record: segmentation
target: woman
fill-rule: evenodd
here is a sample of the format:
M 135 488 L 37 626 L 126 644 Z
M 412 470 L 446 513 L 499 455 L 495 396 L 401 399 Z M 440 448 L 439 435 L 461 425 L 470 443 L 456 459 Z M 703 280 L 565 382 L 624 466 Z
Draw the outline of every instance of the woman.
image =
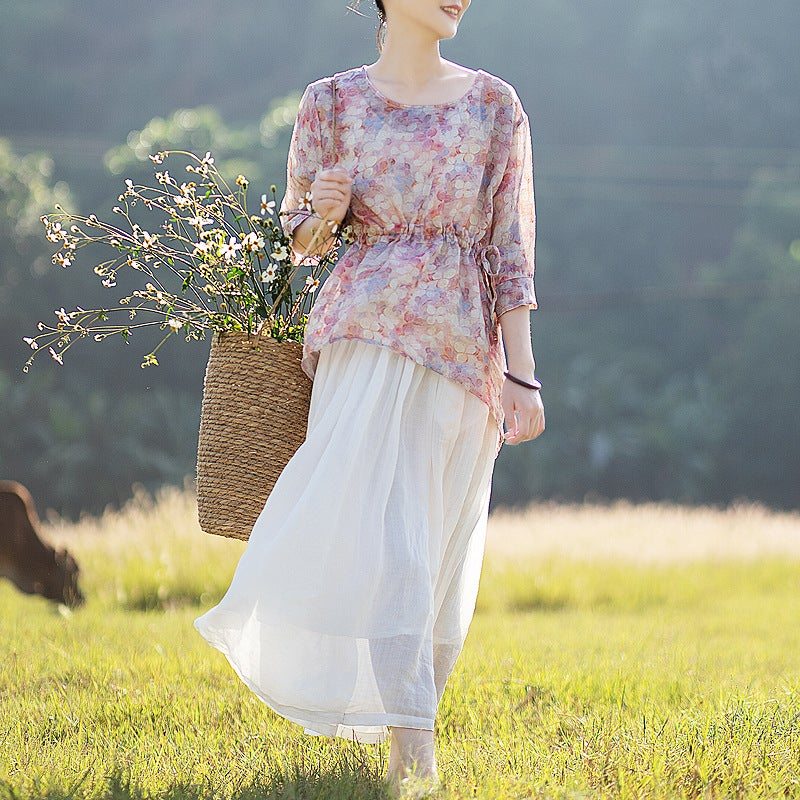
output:
M 502 444 L 529 441 L 544 431 L 544 410 L 534 373 L 528 310 L 538 307 L 533 286 L 535 219 L 529 120 L 512 85 L 482 70 L 472 71 L 440 58 L 438 41 L 453 37 L 471 0 L 378 0 L 380 59 L 310 83 L 303 94 L 289 149 L 286 193 L 279 212 L 297 255 L 324 251 L 332 241 L 314 233 L 318 225 L 352 225 L 355 238 L 322 286 L 306 326 L 302 366 L 313 382 L 307 438 L 282 472 L 254 528 L 224 599 L 194 623 L 202 635 L 227 656 L 236 673 L 266 704 L 310 733 L 379 743 L 392 734 L 388 778 L 396 785 L 413 773 L 438 780 L 433 733 L 436 710 L 473 616 L 483 555 L 493 465 Z

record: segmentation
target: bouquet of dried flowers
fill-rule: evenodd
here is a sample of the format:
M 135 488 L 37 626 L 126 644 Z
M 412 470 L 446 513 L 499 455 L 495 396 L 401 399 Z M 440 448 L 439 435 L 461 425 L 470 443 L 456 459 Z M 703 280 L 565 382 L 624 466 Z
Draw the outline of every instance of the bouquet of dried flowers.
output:
M 258 214 L 247 211 L 248 179 L 239 174 L 233 191 L 217 170 L 210 151 L 203 158 L 184 150 L 164 150 L 148 157 L 159 166 L 172 154 L 188 157 L 185 169 L 197 179 L 179 183 L 166 169 L 154 172 L 159 186 L 136 185 L 129 179 L 113 211 L 121 217 L 120 225 L 102 221 L 93 214 L 84 217 L 63 212 L 41 217 L 49 241 L 61 244 L 52 261 L 65 269 L 72 265 L 80 248 L 92 245 L 109 245 L 115 255 L 93 267 L 105 287 L 113 288 L 122 269 L 141 273 L 143 285 L 119 299 L 117 307 L 55 311 L 57 325 L 37 324 L 41 334 L 23 338 L 34 352 L 22 368 L 26 373 L 36 354 L 46 349 L 60 365 L 74 340 L 90 336 L 99 341 L 118 333 L 127 343 L 134 331 L 154 325 L 167 332 L 155 348 L 144 356 L 140 366 L 158 365 L 156 353 L 169 337 L 183 330 L 186 340 L 205 338 L 206 331 L 214 332 L 205 374 L 197 456 L 197 498 L 200 527 L 209 533 L 247 540 L 254 523 L 283 468 L 306 436 L 312 382 L 301 370 L 302 341 L 313 297 L 321 276 L 338 257 L 338 245 L 353 242 L 351 226 L 341 226 L 331 219 L 320 225 L 303 253 L 296 252 L 279 219 L 282 213 L 317 217 L 308 191 L 297 209 L 276 210 L 275 185 L 270 186 L 271 200 L 263 193 Z M 166 218 L 157 233 L 154 226 L 133 221 L 130 210 L 138 204 Z M 111 314 L 128 314 L 126 324 L 110 324 Z M 306 275 L 296 291 L 292 282 L 299 269 Z
M 340 243 L 352 241 L 350 227 L 327 221 L 329 248 L 323 256 L 312 255 L 326 226 L 320 226 L 303 254 L 296 254 L 277 217 L 274 183 L 270 188 L 271 199 L 262 193 L 258 213 L 247 212 L 248 178 L 239 174 L 233 191 L 218 171 L 210 151 L 203 157 L 184 150 L 164 150 L 148 157 L 157 166 L 175 154 L 189 158 L 184 170 L 198 177 L 180 183 L 165 169 L 154 173 L 159 186 L 136 185 L 129 179 L 113 210 L 122 220 L 117 224 L 66 212 L 56 204 L 56 213 L 39 217 L 46 227 L 46 239 L 61 246 L 51 261 L 65 269 L 74 265 L 78 249 L 90 245 L 108 245 L 116 255 L 92 267 L 106 288 L 116 287 L 118 273 L 124 269 L 140 272 L 144 284 L 118 300 L 119 305 L 107 308 L 56 310 L 57 324 L 38 323 L 39 335 L 22 337 L 34 352 L 22 368 L 26 373 L 36 354 L 46 349 L 59 365 L 76 339 L 92 336 L 97 342 L 116 334 L 128 341 L 135 331 L 155 325 L 167 332 L 153 350 L 145 354 L 140 366 L 158 365 L 156 353 L 169 337 L 183 330 L 186 341 L 205 338 L 206 331 L 261 333 L 277 341 L 302 342 L 305 324 L 320 278 L 336 259 Z M 165 217 L 160 232 L 152 232 L 130 217 L 137 203 Z M 300 208 L 285 212 L 315 215 L 308 192 Z M 305 272 L 305 280 L 295 292 L 292 284 L 298 270 Z M 125 314 L 131 322 L 110 324 L 113 314 Z

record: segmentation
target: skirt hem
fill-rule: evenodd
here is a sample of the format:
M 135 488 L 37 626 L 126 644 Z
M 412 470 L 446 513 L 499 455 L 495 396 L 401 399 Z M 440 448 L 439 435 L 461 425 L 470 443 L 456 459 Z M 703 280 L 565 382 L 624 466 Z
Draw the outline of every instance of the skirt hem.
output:
M 283 704 L 271 697 L 245 675 L 240 665 L 232 653 L 224 636 L 215 629 L 201 624 L 195 621 L 194 626 L 207 642 L 220 651 L 226 658 L 233 669 L 246 686 L 264 703 L 279 715 L 303 727 L 307 735 L 336 737 L 367 744 L 380 744 L 389 738 L 389 727 L 408 727 L 429 730 L 434 730 L 434 720 L 422 717 L 381 712 L 348 712 L 336 713 L 317 712 Z

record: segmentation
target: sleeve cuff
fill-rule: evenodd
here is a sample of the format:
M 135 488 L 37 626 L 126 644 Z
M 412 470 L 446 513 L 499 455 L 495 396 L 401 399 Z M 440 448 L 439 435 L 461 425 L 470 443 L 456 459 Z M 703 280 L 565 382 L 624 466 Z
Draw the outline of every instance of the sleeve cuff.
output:
M 507 311 L 520 306 L 526 306 L 530 309 L 538 309 L 533 278 L 530 274 L 501 279 L 496 285 L 497 298 L 495 308 L 498 317 Z
M 287 209 L 287 213 L 282 214 L 280 218 L 280 224 L 286 236 L 290 239 L 292 238 L 295 230 L 307 219 L 313 215 L 313 211 L 308 208 L 301 207 L 299 208 Z

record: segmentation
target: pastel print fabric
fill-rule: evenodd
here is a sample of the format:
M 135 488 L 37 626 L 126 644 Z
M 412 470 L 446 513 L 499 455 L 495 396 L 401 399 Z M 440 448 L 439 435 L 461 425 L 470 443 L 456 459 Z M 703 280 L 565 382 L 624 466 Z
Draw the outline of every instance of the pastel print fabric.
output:
M 506 311 L 521 305 L 537 308 L 533 279 L 536 229 L 531 136 L 528 115 L 520 108 L 521 116 L 515 124 L 508 162 L 499 187 L 494 197 L 491 243 L 498 248 L 497 256 L 500 267 L 497 283 L 497 299 L 496 306 L 498 316 Z
M 387 347 L 455 381 L 482 400 L 491 411 L 498 430 L 497 455 L 503 443 L 503 411 L 500 399 L 506 364 L 498 316 L 518 306 L 538 308 L 534 285 L 536 223 L 530 121 L 513 86 L 498 77 L 479 69 L 469 90 L 453 103 L 406 106 L 380 94 L 362 65 L 310 83 L 303 93 L 291 140 L 287 168 L 287 189 L 279 210 L 284 231 L 290 236 L 311 211 L 308 192 L 319 168 L 337 165 L 347 170 L 353 178 L 351 203 L 343 224 L 352 225 L 355 241 L 346 248 L 318 292 L 306 326 L 301 367 L 313 379 L 322 345 L 341 339 L 359 339 Z
M 320 106 L 316 103 L 314 85 L 308 85 L 301 98 L 292 134 L 287 161 L 287 188 L 281 206 L 281 223 L 286 235 L 291 236 L 299 225 L 312 214 L 312 205 L 310 201 L 310 189 L 316 172 L 322 165 L 323 158 L 321 126 L 319 116 Z

